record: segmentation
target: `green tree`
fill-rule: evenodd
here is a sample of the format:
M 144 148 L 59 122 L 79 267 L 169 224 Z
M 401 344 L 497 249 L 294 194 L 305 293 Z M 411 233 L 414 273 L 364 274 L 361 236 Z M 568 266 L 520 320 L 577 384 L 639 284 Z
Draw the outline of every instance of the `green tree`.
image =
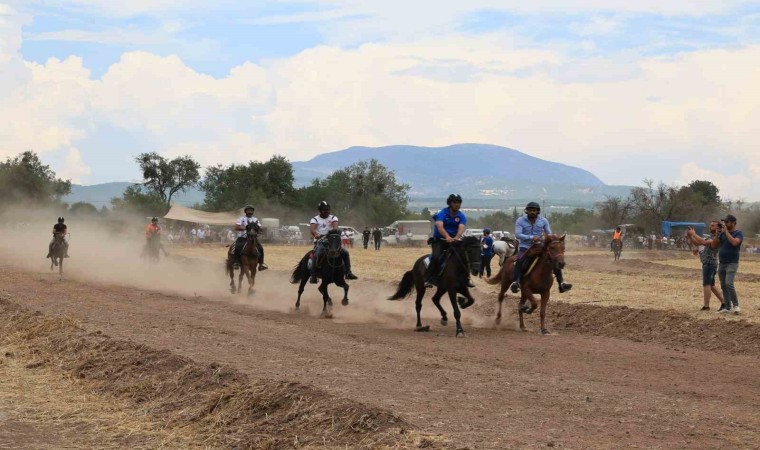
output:
M 405 216 L 408 202 L 408 195 L 409 185 L 398 182 L 394 173 L 376 160 L 372 159 L 368 161 L 362 161 L 342 169 L 338 170 L 323 180 L 319 179 L 314 180 L 311 185 L 299 190 L 300 203 L 309 211 L 313 211 L 321 199 L 330 202 L 334 210 L 338 211 L 349 220 L 365 220 L 369 223 L 390 223 Z
M 582 208 L 577 208 L 568 213 L 553 212 L 551 222 L 552 231 L 555 233 L 586 234 L 591 229 L 595 228 L 598 224 L 599 219 L 595 216 L 593 211 Z
M 512 215 L 512 224 L 514 225 L 520 216 L 520 215 L 516 206 L 513 208 Z
M 98 209 L 93 205 L 89 203 L 85 202 L 74 202 L 69 208 L 69 212 L 74 215 L 79 216 L 94 216 L 98 215 Z
M 629 198 L 623 198 L 615 196 L 607 196 L 606 200 L 601 202 L 596 203 L 600 225 L 605 228 L 613 228 L 619 225 L 626 223 L 629 219 L 634 209 L 632 202 Z
M 512 220 L 512 215 L 502 211 L 498 211 L 491 214 L 487 214 L 469 223 L 469 228 L 481 228 L 488 227 L 495 231 L 506 231 L 513 232 L 515 221 Z
M 168 211 L 169 207 L 165 200 L 155 192 L 143 190 L 141 185 L 136 184 L 128 187 L 121 198 L 115 198 L 111 200 L 113 211 L 118 213 L 133 214 L 139 214 L 145 217 L 157 216 L 158 217 L 163 216 Z
M 23 202 L 31 202 L 36 205 L 45 205 L 60 202 L 61 197 L 71 192 L 71 185 L 70 181 L 57 178 L 55 172 L 41 162 L 37 154 L 32 151 L 26 151 L 13 158 L 7 158 L 5 162 L 0 162 L 0 204 L 6 205 Z
M 144 180 L 142 184 L 148 192 L 159 198 L 169 206 L 174 195 L 179 192 L 183 192 L 197 184 L 200 178 L 200 165 L 189 156 L 183 156 L 168 160 L 155 152 L 138 154 L 136 161 L 140 167 Z
M 291 163 L 283 156 L 276 155 L 264 163 L 252 161 L 245 165 L 215 166 L 206 168 L 206 177 L 200 184 L 201 189 L 205 192 L 204 209 L 216 211 L 238 209 L 249 203 L 277 203 L 281 205 L 291 206 L 295 204 L 295 194 L 293 168 Z

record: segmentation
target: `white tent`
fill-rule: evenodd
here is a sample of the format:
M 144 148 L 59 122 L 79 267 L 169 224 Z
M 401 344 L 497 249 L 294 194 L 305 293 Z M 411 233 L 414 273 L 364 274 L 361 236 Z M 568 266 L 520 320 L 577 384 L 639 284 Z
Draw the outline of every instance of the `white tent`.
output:
M 164 218 L 165 219 L 211 225 L 222 226 L 233 226 L 239 218 L 245 214 L 242 209 L 235 211 L 223 212 L 215 213 L 202 211 L 174 204 Z

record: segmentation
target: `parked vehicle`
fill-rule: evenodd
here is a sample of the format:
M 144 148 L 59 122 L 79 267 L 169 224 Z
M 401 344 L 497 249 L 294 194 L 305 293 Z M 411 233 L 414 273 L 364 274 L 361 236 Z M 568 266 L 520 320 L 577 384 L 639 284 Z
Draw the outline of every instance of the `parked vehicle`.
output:
M 390 245 L 427 245 L 428 238 L 431 236 L 433 223 L 428 220 L 400 220 L 392 223 L 387 229 L 389 230 L 387 234 L 384 231 L 383 243 Z

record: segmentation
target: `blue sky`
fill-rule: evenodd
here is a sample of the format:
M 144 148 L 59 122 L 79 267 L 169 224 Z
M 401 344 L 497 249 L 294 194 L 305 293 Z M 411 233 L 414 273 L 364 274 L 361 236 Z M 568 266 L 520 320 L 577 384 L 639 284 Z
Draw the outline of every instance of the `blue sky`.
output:
M 206 165 L 267 158 L 276 152 L 297 161 L 353 145 L 445 145 L 460 142 L 484 142 L 512 147 L 535 156 L 587 168 L 610 184 L 639 184 L 644 177 L 679 184 L 695 176 L 710 177 L 720 186 L 758 199 L 760 190 L 752 181 L 760 171 L 752 156 L 756 152 L 759 94 L 755 76 L 759 74 L 760 2 L 691 0 L 622 2 L 593 0 L 524 2 L 487 0 L 457 1 L 417 1 L 299 0 L 290 2 L 221 0 L 213 3 L 189 0 L 115 2 L 110 0 L 0 1 L 0 56 L 8 87 L 0 91 L 0 113 L 9 116 L 0 130 L 2 157 L 34 146 L 56 169 L 82 183 L 137 179 L 136 169 L 129 166 L 131 154 L 153 149 L 168 156 L 190 153 Z M 716 152 L 732 153 L 718 163 L 704 164 Z M 608 163 L 610 153 L 625 166 Z

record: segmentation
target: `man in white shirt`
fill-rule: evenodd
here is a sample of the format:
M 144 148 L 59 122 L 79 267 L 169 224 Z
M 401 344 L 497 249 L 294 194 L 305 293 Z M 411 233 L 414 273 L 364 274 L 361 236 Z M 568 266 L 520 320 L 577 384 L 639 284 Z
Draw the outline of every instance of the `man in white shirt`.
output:
M 246 242 L 246 229 L 249 224 L 253 224 L 257 232 L 261 229 L 261 224 L 257 218 L 253 216 L 255 209 L 252 205 L 247 205 L 244 209 L 245 216 L 243 216 L 235 223 L 235 229 L 237 232 L 237 239 L 235 243 L 234 256 L 236 261 L 240 257 L 240 253 Z M 256 244 L 259 254 L 259 263 L 258 270 L 261 271 L 268 269 L 268 267 L 264 262 L 264 250 L 259 240 L 256 238 Z
M 314 254 L 314 262 L 311 267 L 310 279 L 310 283 L 314 284 L 318 283 L 316 263 L 324 250 L 324 246 L 320 244 L 320 240 L 332 230 L 339 230 L 338 223 L 338 218 L 330 213 L 331 209 L 330 205 L 325 201 L 321 201 L 318 207 L 319 214 L 310 220 L 310 229 L 312 237 L 315 241 Z M 350 257 L 346 249 L 342 247 L 342 257 L 345 267 L 346 279 L 353 280 L 359 278 L 352 273 L 351 266 Z

